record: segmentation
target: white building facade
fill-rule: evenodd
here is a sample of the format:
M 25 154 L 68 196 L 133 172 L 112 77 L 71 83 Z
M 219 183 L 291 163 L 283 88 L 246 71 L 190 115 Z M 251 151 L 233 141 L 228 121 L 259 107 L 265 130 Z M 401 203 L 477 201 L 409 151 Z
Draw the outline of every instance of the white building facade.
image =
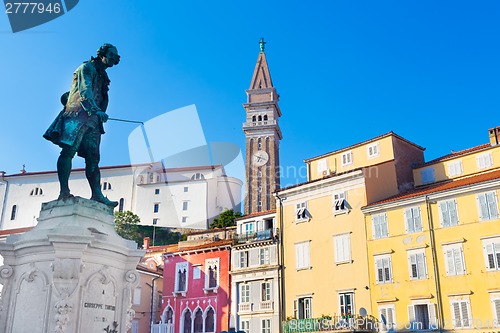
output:
M 279 332 L 279 312 L 279 298 L 280 292 L 279 287 L 278 242 L 275 218 L 275 210 L 247 215 L 237 221 L 237 233 L 234 239 L 231 257 L 231 313 L 236 319 L 237 330 L 243 331 L 247 333 L 254 332 Z
M 161 162 L 141 165 L 110 166 L 101 168 L 101 185 L 103 194 L 111 200 L 118 201 L 117 211 L 132 211 L 140 217 L 142 225 L 154 225 L 161 227 L 199 229 L 207 229 L 211 221 L 226 209 L 240 210 L 242 181 L 226 175 L 222 165 L 214 165 L 167 169 L 163 168 Z M 35 226 L 42 203 L 57 199 L 59 192 L 59 184 L 56 170 L 46 172 L 29 172 L 11 175 L 0 174 L 0 231 Z M 76 169 L 71 172 L 70 187 L 73 195 L 90 198 L 90 189 L 86 179 L 84 169 Z

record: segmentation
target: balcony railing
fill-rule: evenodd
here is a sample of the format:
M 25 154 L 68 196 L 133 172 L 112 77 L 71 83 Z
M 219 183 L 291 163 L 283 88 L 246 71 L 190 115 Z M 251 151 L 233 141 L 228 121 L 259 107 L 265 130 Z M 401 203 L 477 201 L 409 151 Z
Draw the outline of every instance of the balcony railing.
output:
M 234 241 L 235 244 L 239 244 L 248 242 L 266 240 L 270 239 L 274 236 L 273 235 L 272 229 L 265 229 L 267 230 L 260 231 L 253 233 L 235 234 Z
M 320 318 L 298 319 L 292 319 L 283 322 L 283 333 L 309 332 L 332 332 L 337 331 L 376 332 L 378 329 L 378 323 L 377 319 L 371 316 L 364 316 L 355 315 L 353 316 L 329 316 Z
M 260 304 L 260 310 L 268 311 L 272 311 L 273 309 L 273 301 L 261 301 Z
M 248 312 L 252 311 L 252 303 L 240 303 L 238 309 L 239 312 Z
M 151 333 L 174 333 L 174 325 L 171 323 L 160 323 L 158 324 L 153 324 L 151 327 Z

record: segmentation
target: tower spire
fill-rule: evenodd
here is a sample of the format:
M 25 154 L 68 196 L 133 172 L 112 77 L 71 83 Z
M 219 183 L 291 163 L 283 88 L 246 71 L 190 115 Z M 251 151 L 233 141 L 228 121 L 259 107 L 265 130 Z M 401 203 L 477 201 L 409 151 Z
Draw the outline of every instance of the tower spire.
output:
M 261 38 L 259 42 L 260 48 L 261 53 L 264 53 L 266 41 L 265 43 L 264 38 Z

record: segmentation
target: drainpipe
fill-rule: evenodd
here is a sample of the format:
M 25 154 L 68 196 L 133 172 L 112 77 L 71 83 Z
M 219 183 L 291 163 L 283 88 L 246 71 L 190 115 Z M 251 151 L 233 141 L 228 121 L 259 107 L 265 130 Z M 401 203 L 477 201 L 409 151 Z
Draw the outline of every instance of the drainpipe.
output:
M 441 291 L 440 280 L 439 269 L 437 261 L 437 256 L 435 236 L 435 232 L 433 222 L 431 210 L 431 204 L 437 203 L 434 201 L 429 201 L 429 197 L 426 195 L 425 200 L 426 208 L 430 239 L 432 257 L 433 263 L 434 279 L 436 291 L 437 306 L 438 324 L 439 333 L 443 332 L 444 323 L 443 310 L 443 305 Z
M 152 332 L 154 321 L 154 309 L 155 291 L 155 281 L 161 277 L 159 276 L 152 278 L 152 283 L 151 288 L 152 286 L 151 299 L 151 317 L 150 332 Z
M 279 252 L 278 259 L 279 260 L 278 265 L 278 282 L 279 304 L 279 332 L 281 333 L 283 329 L 282 327 L 282 323 L 286 318 L 285 293 L 284 265 L 284 254 L 283 231 L 283 202 L 287 198 L 281 198 L 276 192 L 275 196 L 279 201 L 279 220 L 280 222 L 278 232 L 278 241 L 279 243 L 277 248 Z

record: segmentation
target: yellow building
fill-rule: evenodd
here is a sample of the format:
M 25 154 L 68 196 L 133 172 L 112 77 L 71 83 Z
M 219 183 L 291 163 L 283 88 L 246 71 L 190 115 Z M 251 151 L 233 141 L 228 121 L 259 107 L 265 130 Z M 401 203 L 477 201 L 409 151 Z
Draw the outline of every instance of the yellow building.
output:
M 499 138 L 500 128 L 490 129 L 490 143 L 450 154 L 424 164 L 414 169 L 415 189 L 403 194 L 367 205 L 363 208 L 368 238 L 368 268 L 370 279 L 371 307 L 376 316 L 384 319 L 389 330 L 434 330 L 483 332 L 498 331 L 500 316 L 500 226 L 498 202 L 498 190 L 500 186 L 500 151 Z
M 308 182 L 282 189 L 277 194 L 277 217 L 283 237 L 280 258 L 284 265 L 282 273 L 282 298 L 283 310 L 282 317 L 301 319 L 316 318 L 332 318 L 327 322 L 353 325 L 353 319 L 363 308 L 372 314 L 369 284 L 369 271 L 366 263 L 367 259 L 366 234 L 364 219 L 361 207 L 405 191 L 413 187 L 412 164 L 423 164 L 423 148 L 391 132 L 346 148 L 306 160 L 308 171 Z M 300 331 L 301 327 L 295 327 L 299 322 L 290 320 L 283 331 L 289 332 Z

